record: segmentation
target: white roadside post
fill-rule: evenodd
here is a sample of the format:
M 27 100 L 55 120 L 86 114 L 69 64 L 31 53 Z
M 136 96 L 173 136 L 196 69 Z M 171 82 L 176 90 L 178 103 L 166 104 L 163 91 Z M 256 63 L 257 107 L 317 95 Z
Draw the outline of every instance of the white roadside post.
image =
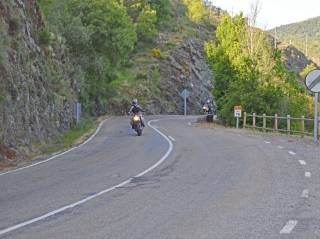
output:
M 239 118 L 241 118 L 242 113 L 241 106 L 234 106 L 234 117 L 236 117 L 236 127 L 238 130 L 239 126 Z
M 318 101 L 320 89 L 320 70 L 318 69 L 314 70 L 313 70 L 306 75 L 305 82 L 306 86 L 310 91 L 314 93 L 315 97 L 314 98 L 314 143 L 317 144 L 318 144 Z

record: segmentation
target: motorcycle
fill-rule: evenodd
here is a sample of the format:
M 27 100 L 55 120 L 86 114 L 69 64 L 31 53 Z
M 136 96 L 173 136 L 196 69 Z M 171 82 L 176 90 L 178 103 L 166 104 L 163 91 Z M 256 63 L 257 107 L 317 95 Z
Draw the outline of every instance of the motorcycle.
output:
M 142 128 L 141 116 L 138 114 L 134 114 L 132 118 L 132 128 L 136 131 L 138 136 L 141 136 L 142 134 L 143 126 Z
M 203 112 L 206 116 L 206 121 L 209 122 L 213 122 L 214 114 L 214 107 L 211 101 L 207 100 L 207 101 L 203 106 L 202 108 Z

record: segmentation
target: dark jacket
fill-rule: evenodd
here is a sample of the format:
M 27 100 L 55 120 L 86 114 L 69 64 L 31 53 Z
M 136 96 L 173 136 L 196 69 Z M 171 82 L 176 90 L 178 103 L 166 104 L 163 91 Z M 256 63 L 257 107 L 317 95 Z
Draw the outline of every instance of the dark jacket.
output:
M 137 114 L 140 112 L 145 112 L 141 106 L 139 105 L 132 105 L 129 111 L 129 115 L 132 111 L 132 113 Z

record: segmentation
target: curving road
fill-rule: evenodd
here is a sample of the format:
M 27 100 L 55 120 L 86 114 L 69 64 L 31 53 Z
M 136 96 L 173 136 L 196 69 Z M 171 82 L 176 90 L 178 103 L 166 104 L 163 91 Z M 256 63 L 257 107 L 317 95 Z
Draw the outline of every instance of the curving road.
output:
M 97 135 L 86 144 L 48 162 L 0 176 L 0 238 L 28 238 L 32 239 L 55 238 L 91 238 L 147 239 L 230 238 L 304 238 L 309 239 L 320 238 L 320 212 L 319 164 L 316 159 L 319 152 L 318 148 L 288 142 L 287 138 L 253 135 L 237 131 L 220 128 L 210 129 L 198 127 L 190 124 L 195 118 L 191 117 L 183 118 L 177 117 L 164 117 L 150 122 L 142 137 L 137 137 L 128 127 L 128 119 L 114 117 L 106 121 Z

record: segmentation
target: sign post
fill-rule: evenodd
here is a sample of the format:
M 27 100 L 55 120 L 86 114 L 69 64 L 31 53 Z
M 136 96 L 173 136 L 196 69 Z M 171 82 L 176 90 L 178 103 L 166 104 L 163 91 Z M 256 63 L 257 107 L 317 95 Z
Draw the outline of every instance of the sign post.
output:
M 189 97 L 189 93 L 188 90 L 184 89 L 181 93 L 180 96 L 183 98 L 184 102 L 184 116 L 188 115 L 187 114 L 187 98 Z
M 234 117 L 236 117 L 236 127 L 238 130 L 239 126 L 239 118 L 241 118 L 242 113 L 241 106 L 234 106 Z
M 314 70 L 313 70 L 307 74 L 305 81 L 306 86 L 309 90 L 315 94 L 314 101 L 314 143 L 317 144 L 318 144 L 318 101 L 320 89 L 320 70 L 318 69 Z

